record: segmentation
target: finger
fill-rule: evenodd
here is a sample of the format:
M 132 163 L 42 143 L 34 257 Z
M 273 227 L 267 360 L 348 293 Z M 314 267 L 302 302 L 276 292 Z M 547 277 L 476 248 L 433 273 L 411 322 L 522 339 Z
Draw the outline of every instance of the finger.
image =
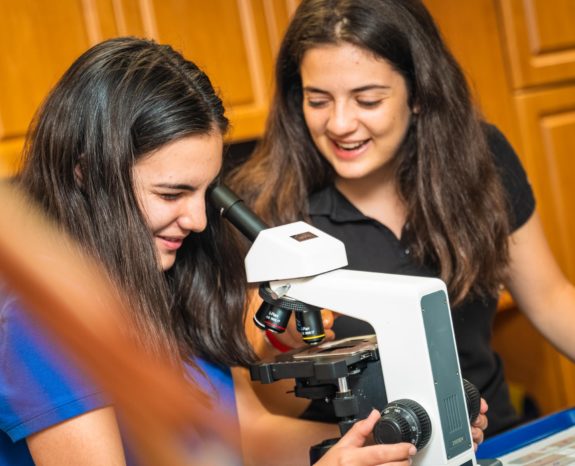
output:
M 488 405 L 485 399 L 481 398 L 480 407 L 480 414 L 486 414 L 488 410 Z
M 334 312 L 326 309 L 322 309 L 321 312 L 323 325 L 325 330 L 331 329 L 333 325 L 334 321 Z
M 487 428 L 488 424 L 488 418 L 485 414 L 480 414 L 472 424 L 471 423 L 472 427 L 477 427 L 481 429 L 481 430 L 485 430 Z
M 324 341 L 331 341 L 335 340 L 335 334 L 333 330 L 327 329 L 325 331 L 325 336 Z
M 337 444 L 339 447 L 348 447 L 350 446 L 361 447 L 372 432 L 375 425 L 382 415 L 374 408 L 367 418 L 364 419 L 355 423 L 351 429 L 345 434 Z
M 476 447 L 482 443 L 484 439 L 484 434 L 482 430 L 478 428 L 473 428 L 471 429 L 472 437 L 473 441 Z

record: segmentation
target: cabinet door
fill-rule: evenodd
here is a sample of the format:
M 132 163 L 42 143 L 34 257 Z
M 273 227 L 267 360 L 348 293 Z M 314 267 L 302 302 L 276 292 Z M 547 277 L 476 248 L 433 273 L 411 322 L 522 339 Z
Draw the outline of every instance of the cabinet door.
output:
M 510 92 L 507 57 L 499 26 L 499 13 L 496 3 L 492 0 L 475 0 L 471 1 L 451 0 L 423 0 L 432 14 L 453 54 L 464 71 L 477 103 L 486 119 L 499 127 L 510 141 L 520 156 L 521 154 L 521 145 L 514 107 L 513 96 Z
M 571 281 L 575 283 L 575 201 L 575 128 L 575 85 L 519 94 L 516 98 L 517 113 L 522 137 L 524 141 L 524 158 L 537 199 L 547 238 L 560 265 Z
M 572 80 L 575 75 L 575 2 L 571 0 L 498 0 L 507 47 L 514 89 Z
M 150 37 L 162 43 L 169 43 L 202 68 L 207 73 L 222 97 L 232 123 L 228 141 L 238 141 L 256 138 L 262 134 L 271 90 L 273 61 L 283 32 L 298 2 L 293 0 L 117 0 L 112 11 L 105 11 L 105 0 L 92 0 L 101 16 L 113 16 L 113 20 L 106 22 L 118 25 L 116 31 L 108 30 L 118 35 L 132 35 Z M 104 29 L 101 22 L 93 25 L 92 30 Z M 93 43 L 105 37 L 94 35 Z
M 35 111 L 49 90 L 72 61 L 91 44 L 86 31 L 84 9 L 81 0 L 61 0 L 57 2 L 41 2 L 29 0 L 17 1 L 0 0 L 0 175 L 11 172 L 19 155 L 24 134 Z
M 0 0 L 0 176 L 12 173 L 21 149 L 24 135 L 34 112 L 50 89 L 75 58 L 93 44 L 113 36 L 130 35 L 152 38 L 163 43 L 169 43 L 205 70 L 224 100 L 232 125 L 228 141 L 238 141 L 260 137 L 262 133 L 272 85 L 273 62 L 278 45 L 289 18 L 297 6 L 297 0 L 118 0 L 63 0 L 55 2 Z

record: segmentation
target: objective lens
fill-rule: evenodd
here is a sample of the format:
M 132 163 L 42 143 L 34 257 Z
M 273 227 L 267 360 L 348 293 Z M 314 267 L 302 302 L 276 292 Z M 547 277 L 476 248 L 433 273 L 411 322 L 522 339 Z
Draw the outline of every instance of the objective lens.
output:
M 286 329 L 291 315 L 291 311 L 280 308 L 264 301 L 260 306 L 253 319 L 256 326 L 263 330 L 268 330 L 275 333 L 283 333 Z
M 309 311 L 296 311 L 296 327 L 298 331 L 302 336 L 303 341 L 308 344 L 313 345 L 320 343 L 325 338 L 325 332 L 322 319 L 321 312 L 317 310 Z

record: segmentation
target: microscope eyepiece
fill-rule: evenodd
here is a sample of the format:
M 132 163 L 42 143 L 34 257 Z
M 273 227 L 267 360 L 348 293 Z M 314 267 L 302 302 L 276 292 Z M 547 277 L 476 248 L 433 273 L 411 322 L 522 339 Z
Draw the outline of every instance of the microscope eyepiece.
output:
M 254 241 L 257 236 L 260 232 L 268 227 L 260 218 L 253 213 L 237 195 L 224 185 L 210 187 L 208 191 L 208 198 L 210 202 L 215 208 L 219 210 L 221 216 L 226 218 L 245 236 L 251 241 Z

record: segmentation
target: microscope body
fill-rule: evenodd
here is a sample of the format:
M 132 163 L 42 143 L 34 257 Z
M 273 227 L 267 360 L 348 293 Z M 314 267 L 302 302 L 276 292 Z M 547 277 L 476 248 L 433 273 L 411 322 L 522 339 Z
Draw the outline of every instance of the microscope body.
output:
M 374 327 L 385 388 L 385 395 L 388 402 L 401 399 L 414 400 L 425 409 L 431 422 L 431 436 L 429 442 L 415 457 L 414 464 L 429 466 L 467 466 L 476 465 L 465 399 L 445 286 L 440 280 L 434 279 L 344 270 L 336 270 L 310 278 L 281 281 L 269 283 L 272 289 L 285 290 L 290 297 L 307 303 L 366 321 Z
M 333 311 L 366 321 L 374 327 L 378 356 L 385 387 L 385 401 L 413 400 L 426 411 L 430 424 L 429 439 L 414 457 L 414 466 L 476 466 L 476 462 L 471 434 L 465 393 L 461 376 L 448 299 L 445 284 L 439 279 L 364 272 L 342 269 L 348 264 L 343 243 L 302 221 L 264 230 L 259 233 L 246 257 L 246 271 L 249 282 L 269 282 L 269 287 L 274 295 Z

